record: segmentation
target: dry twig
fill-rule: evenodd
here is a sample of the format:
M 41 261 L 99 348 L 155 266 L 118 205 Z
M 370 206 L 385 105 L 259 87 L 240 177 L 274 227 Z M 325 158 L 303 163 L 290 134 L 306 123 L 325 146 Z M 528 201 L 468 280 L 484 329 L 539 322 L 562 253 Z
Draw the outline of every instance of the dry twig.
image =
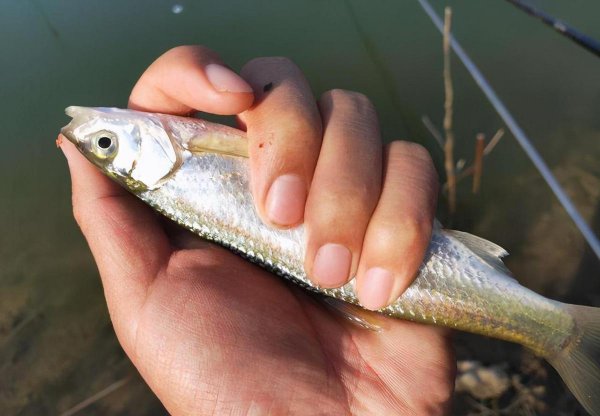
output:
M 490 141 L 485 147 L 483 151 L 483 156 L 488 156 L 496 146 L 504 134 L 504 130 L 501 127 L 494 135 Z M 464 179 L 475 173 L 475 167 L 473 163 L 463 170 L 460 170 L 460 172 L 456 173 L 456 184 L 460 183 Z M 443 191 L 448 191 L 449 187 L 447 182 L 442 187 Z
M 443 123 L 445 135 L 444 149 L 445 159 L 445 169 L 447 178 L 448 190 L 448 196 L 450 215 L 454 214 L 456 210 L 456 181 L 454 157 L 454 135 L 452 129 L 453 107 L 453 88 L 451 76 L 450 59 L 450 42 L 451 22 L 452 12 L 450 7 L 445 7 L 445 13 L 443 39 L 444 67 L 443 72 L 445 97 L 444 108 L 444 119 Z
M 503 137 L 505 132 L 503 128 L 500 128 L 494 135 L 490 141 L 486 146 L 484 150 L 484 155 L 487 155 L 486 156 L 492 152 L 492 151 L 502 138 Z
M 61 414 L 61 416 L 69 416 L 73 415 L 77 413 L 100 400 L 123 386 L 131 380 L 131 376 L 127 376 L 111 384 L 102 390 L 79 403 L 69 409 Z
M 421 119 L 423 124 L 434 138 L 443 150 L 444 148 L 444 140 L 441 133 L 440 132 L 433 123 L 428 116 L 424 115 Z
M 473 173 L 473 177 L 472 192 L 476 194 L 479 192 L 481 185 L 481 179 L 483 171 L 483 160 L 485 144 L 485 136 L 482 132 L 476 135 L 475 153 L 473 166 L 474 170 Z

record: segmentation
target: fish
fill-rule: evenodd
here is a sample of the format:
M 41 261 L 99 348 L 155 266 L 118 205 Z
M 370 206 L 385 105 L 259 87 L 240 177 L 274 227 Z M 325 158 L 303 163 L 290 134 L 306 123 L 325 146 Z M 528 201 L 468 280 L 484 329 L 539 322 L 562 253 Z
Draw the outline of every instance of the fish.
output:
M 354 279 L 342 287 L 331 289 L 318 287 L 308 277 L 303 266 L 305 254 L 303 226 L 281 230 L 265 225 L 258 216 L 249 185 L 248 148 L 245 133 L 234 128 L 194 118 L 113 108 L 70 106 L 65 113 L 73 119 L 60 131 L 90 162 L 137 197 L 168 218 L 205 239 L 219 244 L 297 285 L 345 305 L 360 310 Z M 474 333 L 520 344 L 548 361 L 557 371 L 573 394 L 591 415 L 600 416 L 600 308 L 562 303 L 542 296 L 519 284 L 501 260 L 508 254 L 502 247 L 469 233 L 443 228 L 436 222 L 426 253 L 415 280 L 396 301 L 377 312 L 392 317 Z M 360 313 L 355 313 L 355 321 L 365 323 Z

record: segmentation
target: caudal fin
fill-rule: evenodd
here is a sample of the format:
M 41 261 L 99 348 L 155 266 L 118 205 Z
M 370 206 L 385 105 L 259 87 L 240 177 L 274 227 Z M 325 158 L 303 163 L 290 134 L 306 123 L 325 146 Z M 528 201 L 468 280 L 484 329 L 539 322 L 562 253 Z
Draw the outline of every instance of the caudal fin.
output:
M 594 416 L 600 416 L 600 308 L 572 305 L 564 305 L 573 317 L 579 330 L 580 336 L 569 345 L 560 353 L 548 359 L 550 363 L 557 371 L 570 390 L 588 412 Z

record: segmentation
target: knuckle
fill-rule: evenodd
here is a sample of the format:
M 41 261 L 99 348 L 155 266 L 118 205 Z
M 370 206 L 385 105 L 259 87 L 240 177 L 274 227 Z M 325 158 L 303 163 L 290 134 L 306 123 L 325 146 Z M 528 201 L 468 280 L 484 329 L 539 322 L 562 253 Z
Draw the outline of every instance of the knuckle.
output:
M 272 144 L 275 146 L 271 149 L 283 153 L 280 157 L 294 159 L 304 159 L 312 153 L 321 136 L 320 125 L 308 122 L 305 114 L 299 111 L 289 111 L 278 118 L 276 126 L 269 124 L 257 127 L 263 132 L 262 137 L 269 137 L 273 139 Z
M 425 187 L 433 193 L 437 193 L 438 183 L 438 175 L 431 157 L 427 149 L 420 144 L 404 141 L 394 141 L 387 144 L 385 150 L 387 157 L 387 172 L 393 177 L 398 180 L 409 181 L 413 182 L 421 188 Z
M 377 220 L 373 228 L 369 230 L 369 244 L 376 245 L 379 250 L 396 252 L 399 246 L 409 246 L 418 245 L 428 240 L 431 229 L 430 220 L 421 215 L 403 215 L 393 218 L 384 218 Z
M 376 112 L 374 106 L 369 98 L 363 93 L 341 89 L 332 89 L 322 94 L 321 98 L 321 102 L 331 105 L 335 103 L 336 106 L 341 106 L 341 109 L 350 112 L 356 113 L 360 115 L 372 115 Z
M 423 146 L 417 143 L 400 140 L 396 140 L 391 142 L 386 145 L 386 151 L 388 154 L 390 159 L 395 159 L 402 158 L 408 156 L 433 164 L 429 151 Z
M 350 197 L 332 193 L 328 193 L 319 199 L 315 207 L 315 201 L 310 201 L 306 214 L 306 222 L 313 231 L 312 234 L 332 236 L 337 236 L 342 240 L 346 241 L 351 240 L 355 243 L 364 236 L 371 210 L 368 199 L 365 197 L 354 195 Z
M 398 246 L 397 242 L 398 238 L 398 232 L 395 227 L 390 226 L 386 226 L 386 224 L 381 224 L 376 227 L 369 226 L 364 244 L 365 244 L 366 253 L 371 255 L 364 257 L 385 258 L 390 254 L 392 250 L 396 250 Z
M 376 143 L 381 149 L 378 119 L 375 108 L 369 98 L 362 93 L 340 89 L 334 89 L 326 92 L 321 96 L 319 103 L 324 122 L 325 128 L 347 138 L 353 137 L 357 138 L 368 139 L 364 142 Z
M 403 233 L 408 237 L 410 241 L 416 241 L 427 240 L 431 231 L 432 221 L 427 214 L 426 215 L 422 209 L 414 212 L 411 214 L 406 214 L 401 216 L 400 227 Z

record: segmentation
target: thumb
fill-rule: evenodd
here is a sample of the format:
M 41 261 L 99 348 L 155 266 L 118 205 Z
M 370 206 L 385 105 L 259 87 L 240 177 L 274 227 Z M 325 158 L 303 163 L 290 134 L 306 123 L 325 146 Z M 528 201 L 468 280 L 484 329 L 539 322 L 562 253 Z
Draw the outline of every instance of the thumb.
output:
M 148 67 L 135 86 L 130 96 L 129 107 L 140 110 L 176 114 L 187 114 L 197 110 L 214 114 L 231 115 L 243 112 L 251 106 L 254 99 L 252 87 L 239 76 L 225 65 L 216 53 L 206 47 L 196 45 L 176 47 L 166 52 Z
M 125 190 L 105 176 L 82 155 L 73 144 L 59 136 L 58 142 L 67 159 L 71 175 L 73 208 L 74 216 L 88 243 L 98 267 L 104 288 L 106 299 L 116 331 L 123 342 L 127 343 L 135 332 L 136 317 L 145 300 L 148 289 L 160 269 L 167 263 L 171 250 L 169 241 L 162 228 L 156 215 L 146 206 Z

